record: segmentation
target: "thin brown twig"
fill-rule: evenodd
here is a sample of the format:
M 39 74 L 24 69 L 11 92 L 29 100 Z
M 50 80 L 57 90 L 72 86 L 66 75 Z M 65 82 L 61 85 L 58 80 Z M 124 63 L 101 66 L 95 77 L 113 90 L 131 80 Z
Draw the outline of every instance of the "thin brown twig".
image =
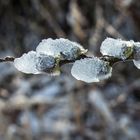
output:
M 7 56 L 4 58 L 0 58 L 0 63 L 5 62 L 13 62 L 15 59 L 16 58 L 11 56 Z

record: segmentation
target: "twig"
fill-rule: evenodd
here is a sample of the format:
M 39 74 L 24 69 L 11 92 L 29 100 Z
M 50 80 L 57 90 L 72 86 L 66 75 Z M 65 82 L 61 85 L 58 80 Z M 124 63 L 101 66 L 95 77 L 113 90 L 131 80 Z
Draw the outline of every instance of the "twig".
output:
M 114 57 L 105 55 L 100 57 L 99 58 L 99 59 L 109 62 L 111 66 L 118 62 L 122 61 L 124 60 Z M 78 60 L 86 58 L 93 58 L 91 56 L 81 55 L 76 59 L 74 60 L 62 60 L 59 62 L 60 66 L 62 66 L 66 64 L 73 63 L 77 60 Z M 15 59 L 15 57 L 11 56 L 7 56 L 4 58 L 0 58 L 0 63 L 7 62 L 13 62 Z M 124 61 L 130 60 L 133 58 L 128 58 Z
M 9 56 L 4 57 L 6 58 L 0 58 L 0 63 L 5 62 L 13 62 L 15 58 L 16 57 Z
M 125 60 L 122 60 L 122 59 L 111 56 L 104 55 L 104 56 L 99 57 L 99 59 L 109 62 L 111 66 L 118 62 L 123 61 Z M 77 60 L 83 59 L 86 58 L 93 58 L 85 55 L 81 55 L 75 60 L 64 60 L 60 61 L 60 66 L 65 65 L 63 64 L 73 63 Z M 131 60 L 133 56 L 131 56 L 131 57 L 126 59 L 125 61 Z

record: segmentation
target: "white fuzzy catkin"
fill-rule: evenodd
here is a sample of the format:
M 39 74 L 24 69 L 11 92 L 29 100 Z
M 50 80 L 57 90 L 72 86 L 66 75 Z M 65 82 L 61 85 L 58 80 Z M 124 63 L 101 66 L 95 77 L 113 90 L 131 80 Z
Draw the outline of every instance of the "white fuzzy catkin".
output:
M 109 63 L 99 59 L 100 58 L 94 57 L 92 58 L 86 58 L 79 60 L 76 61 L 73 65 L 72 70 L 71 68 L 71 73 L 73 76 L 74 77 L 78 80 L 80 80 L 88 83 L 95 82 L 100 82 L 98 81 L 103 80 L 109 78 L 112 74 L 112 67 L 109 66 Z
M 46 55 L 42 54 L 38 54 L 34 51 L 30 51 L 30 52 L 23 54 L 20 58 L 16 58 L 14 61 L 14 66 L 20 71 L 24 73 L 31 74 L 35 74 L 46 73 L 52 75 L 58 75 L 60 74 L 59 65 L 58 67 L 58 62 L 57 62 L 54 60 L 56 59 L 51 56 Z
M 132 41 L 124 41 L 120 39 L 106 38 L 102 43 L 100 48 L 100 52 L 104 55 L 112 56 L 118 58 L 122 59 L 123 60 L 127 59 L 132 53 L 133 51 L 134 42 Z
M 20 58 L 16 58 L 14 61 L 14 64 L 17 69 L 22 72 L 29 74 L 37 74 L 45 72 L 52 75 L 58 75 L 60 74 L 59 63 L 60 60 L 75 60 L 79 55 L 84 54 L 87 52 L 81 45 L 75 42 L 73 42 L 67 39 L 62 38 L 53 40 L 54 39 L 48 38 L 50 39 L 45 39 L 37 46 L 36 51 L 31 51 L 22 55 Z
M 62 38 L 58 39 L 53 39 L 49 38 L 42 40 L 39 44 L 36 49 L 36 51 L 31 51 L 22 55 L 21 57 L 17 58 L 15 58 L 14 62 L 14 66 L 20 71 L 24 73 L 31 74 L 35 74 L 46 73 L 50 75 L 59 75 L 60 73 L 60 67 L 59 65 L 61 61 L 66 60 L 72 60 L 76 62 L 73 65 L 71 70 L 71 74 L 77 79 L 88 83 L 95 82 L 109 78 L 112 74 L 112 68 L 109 64 L 109 62 L 102 60 L 101 59 L 96 57 L 88 58 L 77 60 L 78 59 L 83 56 L 88 51 L 85 49 L 79 44 L 70 40 Z M 128 41 L 124 41 L 120 39 L 107 38 L 102 42 L 101 46 L 100 51 L 102 55 L 106 55 L 121 59 L 122 60 L 133 59 L 134 64 L 139 70 L 140 68 L 140 42 Z
M 36 59 L 37 55 L 35 51 L 30 51 L 30 52 L 23 54 L 20 58 L 16 58 L 14 61 L 14 66 L 20 71 L 24 73 L 31 74 L 32 73 L 33 74 L 37 74 L 42 73 L 36 69 Z
M 37 53 L 41 53 L 45 54 L 44 53 L 51 56 L 56 57 L 60 57 L 60 56 L 66 60 L 73 60 L 77 58 L 80 54 L 84 54 L 88 51 L 86 50 L 79 44 L 75 42 L 71 41 L 67 39 L 62 38 L 58 39 L 54 39 L 54 40 L 50 38 L 49 38 L 47 39 L 42 40 L 42 42 L 40 42 L 36 49 Z

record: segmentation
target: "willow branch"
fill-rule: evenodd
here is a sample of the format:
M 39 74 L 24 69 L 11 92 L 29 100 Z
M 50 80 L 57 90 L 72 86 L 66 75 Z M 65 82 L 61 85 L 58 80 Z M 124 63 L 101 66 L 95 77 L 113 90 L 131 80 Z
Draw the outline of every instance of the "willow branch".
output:
M 123 61 L 124 62 L 124 60 L 122 60 L 122 59 L 111 56 L 104 55 L 104 56 L 99 57 L 99 59 L 109 62 L 111 66 L 118 62 Z M 73 63 L 77 60 L 83 59 L 86 58 L 93 58 L 85 55 L 81 55 L 75 60 L 64 60 L 60 61 L 60 66 L 65 65 L 63 64 Z M 134 59 L 133 58 L 133 56 L 130 57 L 125 60 L 125 61 L 130 60 Z
M 105 55 L 100 57 L 99 58 L 99 59 L 109 62 L 111 66 L 116 63 L 124 60 L 114 57 Z M 77 60 L 83 59 L 86 58 L 93 58 L 85 55 L 80 55 L 77 59 L 73 60 L 62 60 L 59 62 L 60 66 L 71 63 L 73 63 Z M 15 57 L 11 56 L 7 56 L 4 58 L 0 58 L 0 63 L 7 62 L 13 62 L 15 59 Z M 128 58 L 125 60 L 130 60 L 134 57 L 132 56 Z

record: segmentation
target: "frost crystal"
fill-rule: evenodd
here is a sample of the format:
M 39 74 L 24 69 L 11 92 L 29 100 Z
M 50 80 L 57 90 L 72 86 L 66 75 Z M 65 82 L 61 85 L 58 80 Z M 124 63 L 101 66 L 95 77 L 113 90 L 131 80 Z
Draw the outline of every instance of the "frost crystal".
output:
M 24 54 L 19 58 L 16 58 L 14 61 L 14 65 L 19 71 L 30 74 L 31 73 L 35 74 L 39 74 L 40 73 L 36 68 L 36 59 L 37 55 L 36 57 L 36 52 L 32 51 L 29 52 Z
M 133 55 L 134 59 L 133 61 L 135 66 L 139 69 L 140 69 L 140 43 L 139 42 L 135 42 L 137 43 L 134 43 L 134 51 Z
M 131 56 L 133 52 L 133 50 L 134 42 L 132 41 L 124 41 L 120 39 L 107 38 L 102 42 L 101 46 L 100 51 L 103 55 L 113 56 L 124 60 Z
M 78 80 L 80 80 L 88 83 L 95 82 L 100 82 L 98 81 L 106 79 L 110 77 L 112 73 L 112 69 L 109 65 L 109 63 L 99 59 L 99 58 L 94 57 L 92 58 L 86 58 L 79 60 L 76 61 L 73 66 L 71 70 L 71 74 Z
M 53 40 L 54 39 L 48 38 L 50 39 L 45 39 L 40 43 L 36 49 L 37 53 L 44 53 L 48 55 L 56 57 L 60 57 L 61 55 L 62 59 L 68 60 L 72 60 L 76 59 L 79 55 L 84 54 L 88 51 L 86 50 L 79 44 L 75 42 L 73 42 L 67 39 L 62 38 Z

